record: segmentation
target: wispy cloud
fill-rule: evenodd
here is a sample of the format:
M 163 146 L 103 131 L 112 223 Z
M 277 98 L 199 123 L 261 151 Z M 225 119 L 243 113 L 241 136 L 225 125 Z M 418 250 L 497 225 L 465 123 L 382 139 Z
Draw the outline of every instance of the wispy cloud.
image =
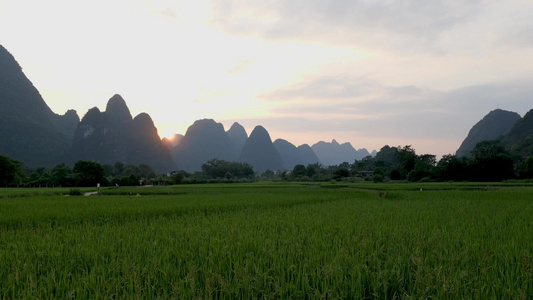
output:
M 325 101 L 339 99 L 349 99 L 354 100 L 360 97 L 367 97 L 379 88 L 379 83 L 362 77 L 354 78 L 343 76 L 326 76 L 311 77 L 305 81 L 274 91 L 265 94 L 260 96 L 267 101 L 288 102 L 303 99 L 308 100 L 314 100 Z
M 460 25 L 467 24 L 484 10 L 492 1 L 475 0 L 471 1 L 426 1 L 422 0 L 408 1 L 363 1 L 343 0 L 335 1 L 313 0 L 278 1 L 248 1 L 246 5 L 239 5 L 239 1 L 227 0 L 214 3 L 215 15 L 212 22 L 229 33 L 237 34 L 256 35 L 269 39 L 294 39 L 366 47 L 402 46 L 404 50 L 419 47 L 433 47 L 441 35 Z
M 394 136 L 405 139 L 454 139 L 459 141 L 464 138 L 472 126 L 490 111 L 499 108 L 515 111 L 523 114 L 531 108 L 531 99 L 533 99 L 533 80 L 518 82 L 506 82 L 464 87 L 444 92 L 415 86 L 386 87 L 375 83 L 363 86 L 370 87 L 354 93 L 347 87 L 341 94 L 335 87 L 331 90 L 323 89 L 321 93 L 317 93 L 317 86 L 323 87 L 323 82 L 327 82 L 326 86 L 338 86 L 332 77 L 323 80 L 319 79 L 263 95 L 267 98 L 271 97 L 280 104 L 273 110 L 273 118 L 262 120 L 275 128 L 289 128 L 293 131 L 350 131 L 359 136 Z M 337 83 L 342 87 L 347 81 L 359 82 L 357 78 L 352 80 L 340 78 Z M 370 100 L 360 101 L 366 97 Z
M 228 72 L 229 75 L 239 74 L 245 71 L 253 62 L 253 60 L 247 59 L 239 59 L 235 64 Z

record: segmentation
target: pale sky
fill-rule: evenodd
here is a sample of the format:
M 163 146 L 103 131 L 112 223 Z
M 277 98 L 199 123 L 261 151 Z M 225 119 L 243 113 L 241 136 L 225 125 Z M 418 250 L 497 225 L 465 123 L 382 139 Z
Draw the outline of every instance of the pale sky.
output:
M 226 130 L 236 121 L 243 125 L 249 134 L 256 125 L 263 125 L 269 132 L 272 139 L 283 138 L 297 145 L 328 141 L 349 142 L 356 148 L 379 149 L 383 146 L 412 145 L 418 154 L 442 154 L 454 153 L 473 125 L 492 110 L 499 108 L 517 112 L 522 116 L 533 107 L 533 1 L 507 0 L 375 0 L 253 0 L 181 1 L 101 0 L 83 1 L 61 0 L 0 0 L 0 43 L 11 52 L 52 110 L 60 115 L 73 108 L 81 117 L 94 105 L 104 111 L 107 102 L 115 93 L 123 96 L 133 116 L 145 111 L 151 116 L 162 137 L 184 132 L 197 119 L 210 118 L 222 123 Z

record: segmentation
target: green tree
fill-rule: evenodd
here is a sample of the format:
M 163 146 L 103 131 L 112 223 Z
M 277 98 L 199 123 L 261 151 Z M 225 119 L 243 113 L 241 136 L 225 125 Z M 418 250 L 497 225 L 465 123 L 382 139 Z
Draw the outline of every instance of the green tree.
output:
M 155 172 L 149 165 L 145 164 L 142 164 L 138 166 L 139 174 L 142 178 L 149 179 L 157 177 Z
M 402 178 L 402 176 L 400 172 L 397 168 L 390 170 L 389 178 L 392 180 L 401 180 Z
M 350 176 L 350 172 L 348 168 L 344 167 L 338 167 L 334 172 L 333 177 L 334 179 L 338 179 L 348 177 Z
M 183 183 L 185 177 L 185 173 L 184 171 L 180 171 L 175 173 L 170 176 L 172 184 L 179 184 Z
M 416 162 L 414 168 L 408 174 L 408 181 L 419 181 L 425 178 L 432 178 L 436 164 L 436 155 L 424 154 L 426 155 L 416 156 L 415 160 Z
M 125 167 L 124 163 L 120 162 L 116 162 L 114 166 L 114 175 L 117 176 L 121 176 L 123 172 Z
M 29 179 L 27 182 L 30 186 L 45 186 L 54 185 L 52 175 L 52 170 L 46 167 L 38 167 L 32 170 L 30 174 Z
M 405 145 L 402 149 L 399 145 L 397 154 L 398 160 L 400 163 L 401 168 L 400 170 L 402 177 L 403 178 L 407 178 L 407 175 L 414 169 L 417 162 L 417 156 L 414 149 L 409 145 Z
M 384 171 L 379 167 L 375 167 L 372 174 L 372 178 L 374 182 L 383 182 L 384 180 Z
M 306 174 L 309 178 L 313 178 L 317 173 L 317 170 L 319 167 L 317 163 L 313 164 L 309 164 L 306 168 Z
M 398 163 L 398 148 L 394 147 L 391 147 L 387 145 L 383 147 L 382 147 L 378 153 L 376 155 L 374 159 L 376 161 L 382 161 L 387 165 L 394 165 Z M 363 171 L 367 171 L 372 169 L 368 169 L 366 170 L 360 170 Z
M 231 162 L 223 160 L 217 159 L 213 159 L 203 164 L 201 168 L 203 173 L 207 176 L 213 178 L 225 178 L 229 179 L 234 177 L 237 178 L 252 178 L 255 174 L 252 166 L 246 163 L 235 162 Z
M 463 156 L 459 157 L 455 155 L 448 154 L 443 156 L 439 161 L 436 166 L 435 171 L 435 176 L 437 180 L 442 181 L 461 181 L 465 180 L 469 178 L 468 173 L 469 163 L 468 158 Z
M 261 174 L 261 178 L 265 179 L 270 180 L 275 178 L 275 172 L 269 169 L 266 170 L 266 171 Z
M 351 172 L 355 174 L 359 171 L 368 171 L 373 170 L 376 166 L 377 160 L 376 160 L 371 156 L 367 156 L 362 159 L 363 160 L 357 161 L 357 160 L 352 164 L 350 168 Z M 384 163 L 381 159 L 380 162 L 383 164 L 379 167 L 383 167 Z
M 408 174 L 414 169 L 417 161 L 417 156 L 414 149 L 409 145 L 394 147 L 390 147 L 386 145 L 380 149 L 374 158 L 369 157 L 364 163 L 362 162 L 357 163 L 357 168 L 361 171 L 368 171 L 373 169 L 373 167 L 379 167 L 383 170 L 385 174 L 389 174 L 389 177 L 394 180 L 406 179 Z
M 140 177 L 140 172 L 138 167 L 133 165 L 126 165 L 123 169 L 120 176 L 125 177 L 129 177 L 132 175 Z
M 490 141 L 483 141 L 477 144 L 473 150 L 472 149 L 473 160 L 471 168 L 472 175 L 472 179 L 479 181 L 500 181 L 504 179 L 508 179 L 514 177 L 514 162 L 509 152 L 504 147 L 499 140 L 494 140 Z
M 518 169 L 518 171 L 520 178 L 527 179 L 533 179 L 533 156 L 529 156 L 528 158 L 521 163 Z
M 307 169 L 304 165 L 300 164 L 296 164 L 298 165 L 295 165 L 291 173 L 291 176 L 296 179 L 298 178 L 302 178 L 302 177 L 307 175 Z
M 72 176 L 72 169 L 64 163 L 60 163 L 53 168 L 51 176 L 50 183 L 51 184 L 55 186 L 71 186 L 74 184 Z
M 90 161 L 77 161 L 74 166 L 73 171 L 75 175 L 76 181 L 79 186 L 96 186 L 98 182 L 103 185 L 107 184 L 105 177 L 106 175 L 105 170 L 102 165 L 96 162 Z
M 103 166 L 105 170 L 107 175 L 110 176 L 116 176 L 115 172 L 115 168 L 111 165 L 107 164 L 104 164 Z
M 307 176 L 315 180 L 319 179 L 325 172 L 325 171 L 321 164 L 319 163 L 315 163 L 313 164 L 308 164 L 306 168 L 307 172 Z
M 506 150 L 499 140 L 491 140 L 489 141 L 483 141 L 478 143 L 471 152 L 472 156 L 477 159 L 488 159 L 493 158 L 501 154 L 506 154 L 507 152 Z
M 9 157 L 0 154 L 0 186 L 16 186 L 21 185 L 25 177 L 25 174 L 23 170 L 23 166 L 21 162 L 17 160 L 12 159 Z

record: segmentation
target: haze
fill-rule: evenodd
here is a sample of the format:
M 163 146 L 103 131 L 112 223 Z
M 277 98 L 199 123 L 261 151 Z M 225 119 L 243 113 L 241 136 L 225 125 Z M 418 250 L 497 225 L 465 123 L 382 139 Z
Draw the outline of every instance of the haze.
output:
M 533 1 L 330 1 L 308 0 L 274 1 L 54 1 L 32 1 L 0 0 L 0 43 L 12 53 L 53 111 L 60 114 L 75 108 L 81 117 L 92 107 L 104 108 L 108 98 L 117 93 L 124 97 L 133 115 L 143 112 L 150 113 L 162 137 L 182 133 L 197 119 L 211 118 L 225 125 L 226 131 L 235 120 L 242 124 L 249 134 L 255 125 L 263 125 L 274 139 L 283 138 L 297 145 L 304 143 L 313 144 L 321 140 L 349 142 L 356 148 L 379 149 L 385 145 L 412 145 L 417 152 L 441 155 L 455 152 L 471 127 L 490 111 L 499 108 L 524 114 L 533 106 Z

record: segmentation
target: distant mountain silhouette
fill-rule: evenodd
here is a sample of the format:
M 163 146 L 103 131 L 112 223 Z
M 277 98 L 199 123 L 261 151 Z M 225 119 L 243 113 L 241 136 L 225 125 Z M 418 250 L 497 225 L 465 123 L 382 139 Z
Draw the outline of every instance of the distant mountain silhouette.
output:
M 118 133 L 106 114 L 101 112 L 97 107 L 93 107 L 84 115 L 76 130 L 72 145 L 68 155 L 70 159 L 69 163 L 73 164 L 76 160 L 93 160 L 104 163 L 113 164 L 116 162 L 122 162 L 126 160 L 126 155 L 121 142 L 120 144 Z
M 236 153 L 240 154 L 246 141 L 248 138 L 246 131 L 243 126 L 236 122 L 234 122 L 230 128 L 226 133 L 229 138 L 232 142 L 235 148 Z
M 357 154 L 355 159 L 360 160 L 361 160 L 366 157 L 371 155 L 366 148 L 361 148 L 356 150 Z
M 82 119 L 76 130 L 70 151 L 67 156 L 72 164 L 78 160 L 92 160 L 104 164 L 113 164 L 117 162 L 134 165 L 145 164 L 150 165 L 156 172 L 163 173 L 174 170 L 176 166 L 169 152 L 168 145 L 161 140 L 150 116 L 145 113 L 141 113 L 133 119 L 125 102 L 120 95 L 114 95 L 107 103 L 106 111 L 102 112 L 96 107 L 90 109 Z
M 63 160 L 64 153 L 69 147 L 70 141 L 79 119 L 75 111 L 69 111 L 63 116 L 55 114 L 47 105 L 38 91 L 22 71 L 22 69 L 15 59 L 4 47 L 0 45 L 0 153 L 21 161 L 30 167 L 43 166 L 52 166 Z
M 243 147 L 243 149 L 240 155 L 239 161 L 252 165 L 255 171 L 261 173 L 267 170 L 282 170 L 284 167 L 283 160 L 273 144 L 269 134 L 265 128 L 261 126 L 256 126 L 250 135 Z
M 472 127 L 467 136 L 455 154 L 458 156 L 463 156 L 470 157 L 470 153 L 479 142 L 489 140 L 496 140 L 509 132 L 515 123 L 521 119 L 520 115 L 518 113 L 497 109 L 492 111 Z
M 75 110 L 68 110 L 63 116 L 55 115 L 53 116 L 52 121 L 56 128 L 64 135 L 68 138 L 69 144 L 74 137 L 75 132 L 78 125 L 80 121 L 80 119 Z
M 176 169 L 176 165 L 169 151 L 168 146 L 163 143 L 158 134 L 158 132 L 150 116 L 146 113 L 141 113 L 132 120 L 130 130 L 125 131 L 129 133 L 128 143 L 129 141 L 129 147 L 127 153 L 129 161 L 134 165 L 145 164 L 149 165 L 157 172 L 165 173 Z
M 321 163 L 320 159 L 318 157 L 311 147 L 307 144 L 303 144 L 297 147 L 298 151 L 299 150 L 301 157 L 302 164 L 306 165 L 308 164 Z
M 316 163 L 320 162 L 318 158 L 313 151 L 309 145 L 305 144 L 298 147 L 287 141 L 283 139 L 276 139 L 273 144 L 280 155 L 282 159 L 284 164 L 284 168 L 288 170 L 292 170 L 297 164 L 301 164 L 305 166 Z
M 186 133 L 173 150 L 172 153 L 179 169 L 191 172 L 200 170 L 203 163 L 215 158 L 230 161 L 236 161 L 238 156 L 234 145 L 226 133 L 222 124 L 218 123 L 211 119 L 196 120 L 193 125 L 188 128 Z
M 311 146 L 314 152 L 321 162 L 325 165 L 336 165 L 340 164 L 344 162 L 352 163 L 356 160 L 360 160 L 371 154 L 364 148 L 357 150 L 348 142 L 347 143 L 339 144 L 334 138 L 331 143 L 321 141 Z
M 296 147 L 287 141 L 278 140 L 273 144 L 266 129 L 258 125 L 249 136 L 243 126 L 236 122 L 225 133 L 223 125 L 209 119 L 199 120 L 189 127 L 185 135 L 176 135 L 171 139 L 160 139 L 153 122 L 148 114 L 142 113 L 133 118 L 123 98 L 119 95 L 114 95 L 108 102 L 104 112 L 95 107 L 89 110 L 81 120 L 75 110 L 69 110 L 63 116 L 55 114 L 47 105 L 37 90 L 24 74 L 21 68 L 14 58 L 4 47 L 0 46 L 0 153 L 21 161 L 31 167 L 52 166 L 63 161 L 71 165 L 80 160 L 91 160 L 104 164 L 113 164 L 117 162 L 136 165 L 148 163 L 156 172 L 167 172 L 176 168 L 188 171 L 199 171 L 203 163 L 215 158 L 231 161 L 241 161 L 250 163 L 257 171 L 291 169 L 297 164 L 310 164 L 320 161 L 326 165 L 337 164 L 346 161 L 350 162 L 368 155 L 366 149 L 355 150 L 349 143 L 339 145 L 334 139 L 332 144 L 321 142 L 310 147 L 306 144 Z
M 502 143 L 513 153 L 525 157 L 529 156 L 533 156 L 533 108 L 522 118 L 516 122 L 512 128 L 501 138 Z
M 125 126 L 129 125 L 132 120 L 132 116 L 126 103 L 120 95 L 116 94 L 111 98 L 110 98 L 106 106 L 105 114 L 109 117 L 109 121 L 113 122 L 117 126 Z

